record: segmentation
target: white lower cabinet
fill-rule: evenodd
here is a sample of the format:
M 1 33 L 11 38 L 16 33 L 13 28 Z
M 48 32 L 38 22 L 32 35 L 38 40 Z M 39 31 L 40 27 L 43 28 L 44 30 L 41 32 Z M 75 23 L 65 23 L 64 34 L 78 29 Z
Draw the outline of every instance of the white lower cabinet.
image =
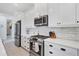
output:
M 77 56 L 77 49 L 75 48 L 73 48 L 61 45 L 52 43 L 50 42 L 45 42 L 45 47 L 44 45 L 45 49 L 44 51 L 45 51 L 44 55 L 47 56 Z
M 30 49 L 30 45 L 29 38 L 23 37 L 22 36 L 21 42 L 21 46 L 25 49 L 29 51 Z

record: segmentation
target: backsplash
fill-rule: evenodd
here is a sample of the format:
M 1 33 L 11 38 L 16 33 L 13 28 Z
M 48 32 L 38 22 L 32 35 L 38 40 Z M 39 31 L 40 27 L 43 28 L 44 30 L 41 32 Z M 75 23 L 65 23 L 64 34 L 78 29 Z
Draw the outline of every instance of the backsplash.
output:
M 56 32 L 57 37 L 60 38 L 68 40 L 78 40 L 78 36 L 76 36 L 76 33 L 79 32 L 75 29 L 79 29 L 79 28 L 71 27 L 63 27 L 59 28 L 51 28 L 51 30 Z M 78 33 L 78 35 L 79 35 L 79 34 Z
M 72 40 L 79 41 L 79 28 L 77 27 L 56 27 L 52 28 L 48 27 L 36 27 L 38 28 L 33 28 L 29 29 L 30 34 L 33 35 L 37 35 L 39 31 L 40 36 L 41 35 L 44 35 L 49 36 L 49 32 L 52 31 L 54 31 L 56 34 L 57 38 L 65 39 L 68 40 Z

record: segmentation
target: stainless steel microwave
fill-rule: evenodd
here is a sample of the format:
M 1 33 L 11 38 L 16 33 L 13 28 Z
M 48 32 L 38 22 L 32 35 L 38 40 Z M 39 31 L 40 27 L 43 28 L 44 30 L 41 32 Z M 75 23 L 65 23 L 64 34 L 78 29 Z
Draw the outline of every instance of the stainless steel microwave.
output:
M 45 16 L 40 16 L 39 18 L 35 18 L 34 21 L 34 25 L 37 26 L 48 26 L 48 15 L 43 15 Z

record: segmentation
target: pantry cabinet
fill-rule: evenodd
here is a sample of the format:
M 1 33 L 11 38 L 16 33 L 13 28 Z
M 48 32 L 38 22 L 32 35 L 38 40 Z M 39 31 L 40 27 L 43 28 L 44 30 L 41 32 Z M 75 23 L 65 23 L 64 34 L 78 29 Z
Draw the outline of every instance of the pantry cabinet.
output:
M 68 3 L 64 4 L 64 3 L 59 4 L 61 3 L 54 3 L 56 4 L 52 3 L 54 4 L 50 3 L 52 4 L 48 4 L 48 8 L 49 22 L 49 27 L 57 27 L 62 25 L 66 25 L 75 24 L 75 4 L 71 3 L 70 4 Z
M 45 41 L 45 49 L 44 47 L 45 51 L 44 49 L 45 53 L 44 52 L 45 56 L 77 56 L 77 49 L 75 48 L 73 48 L 66 46 L 58 44 L 57 44 L 50 42 Z

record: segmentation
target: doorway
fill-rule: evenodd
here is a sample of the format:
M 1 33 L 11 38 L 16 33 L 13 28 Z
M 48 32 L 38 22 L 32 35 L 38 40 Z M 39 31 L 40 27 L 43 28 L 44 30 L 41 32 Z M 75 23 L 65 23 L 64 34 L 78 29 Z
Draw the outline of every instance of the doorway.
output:
M 11 40 L 12 38 L 12 21 L 11 20 L 7 20 L 7 40 Z

